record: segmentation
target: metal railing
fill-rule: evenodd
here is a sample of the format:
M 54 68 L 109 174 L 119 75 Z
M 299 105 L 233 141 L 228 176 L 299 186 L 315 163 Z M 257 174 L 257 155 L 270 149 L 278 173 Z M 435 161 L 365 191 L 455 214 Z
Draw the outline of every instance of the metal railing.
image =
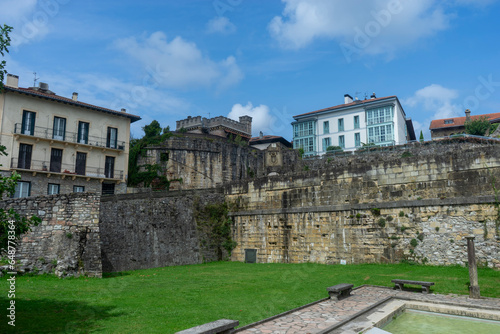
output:
M 118 179 L 122 180 L 124 174 L 123 170 L 118 170 L 114 169 L 110 171 L 100 167 L 96 167 L 86 166 L 77 172 L 76 164 L 63 164 L 65 163 L 51 165 L 50 161 L 36 160 L 31 160 L 29 164 L 25 163 L 25 161 L 21 161 L 17 158 L 11 158 L 11 169 L 35 171 L 39 172 L 54 173 L 66 174 L 69 176 L 76 175 L 95 178 Z
M 100 137 L 94 136 L 88 136 L 87 141 L 79 140 L 78 133 L 66 131 L 63 136 L 54 135 L 54 132 L 52 128 L 41 127 L 37 126 L 34 127 L 34 131 L 23 131 L 22 124 L 16 122 L 14 132 L 16 134 L 21 134 L 38 138 L 50 139 L 57 140 L 79 144 L 91 145 L 91 146 L 124 150 L 126 145 L 125 141 L 117 141 L 116 147 L 111 147 L 107 145 L 107 138 Z

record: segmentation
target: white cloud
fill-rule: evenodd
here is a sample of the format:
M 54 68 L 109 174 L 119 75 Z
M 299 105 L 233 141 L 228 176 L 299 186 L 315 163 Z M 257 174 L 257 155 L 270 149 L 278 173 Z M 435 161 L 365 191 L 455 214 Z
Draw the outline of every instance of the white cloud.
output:
M 153 72 L 154 79 L 162 86 L 173 88 L 190 88 L 214 86 L 219 90 L 224 89 L 236 84 L 242 79 L 243 75 L 236 62 L 235 58 L 231 56 L 219 62 L 215 62 L 206 56 L 197 48 L 196 44 L 185 40 L 178 36 L 169 41 L 163 32 L 155 32 L 148 37 L 144 37 L 139 39 L 132 37 L 117 40 L 114 44 L 117 49 L 123 51 L 136 60 L 150 72 Z
M 207 23 L 207 32 L 210 33 L 215 33 L 230 34 L 236 32 L 236 26 L 226 17 L 220 16 L 222 17 L 217 17 L 211 20 Z
M 268 27 L 271 34 L 284 48 L 295 49 L 303 48 L 318 39 L 336 40 L 340 45 L 344 54 L 384 54 L 391 55 L 397 50 L 402 47 L 414 45 L 417 41 L 447 28 L 454 15 L 446 10 L 451 8 L 445 6 L 445 2 L 434 0 L 404 1 L 398 0 L 375 0 L 371 1 L 357 0 L 344 1 L 338 0 L 281 0 L 286 4 L 282 15 L 274 17 Z M 457 0 L 463 5 L 473 5 L 471 0 Z M 493 0 L 483 0 L 482 3 L 487 4 Z
M 402 101 L 403 106 L 408 107 L 414 111 L 409 115 L 419 113 L 419 119 L 424 119 L 423 123 L 413 121 L 416 135 L 418 136 L 421 130 L 428 134 L 428 128 L 432 120 L 464 116 L 462 107 L 458 102 L 459 94 L 456 90 L 444 87 L 438 84 L 432 84 L 416 91 L 414 95 L 409 98 Z
M 15 49 L 24 44 L 39 40 L 46 36 L 50 31 L 50 24 L 54 17 L 59 14 L 60 8 L 66 2 L 62 1 L 49 1 L 27 0 L 18 0 L 16 1 L 8 0 L 6 1 L 0 1 L 0 22 L 4 23 L 14 28 L 10 36 L 12 40 L 10 45 Z
M 253 106 L 252 102 L 248 102 L 245 106 L 238 104 L 234 104 L 231 110 L 227 117 L 234 120 L 238 121 L 240 116 L 244 116 L 246 115 L 252 117 L 252 135 L 257 136 L 261 130 L 265 134 L 273 134 L 272 131 L 273 125 L 275 121 L 275 117 L 271 115 L 270 108 L 265 105 Z

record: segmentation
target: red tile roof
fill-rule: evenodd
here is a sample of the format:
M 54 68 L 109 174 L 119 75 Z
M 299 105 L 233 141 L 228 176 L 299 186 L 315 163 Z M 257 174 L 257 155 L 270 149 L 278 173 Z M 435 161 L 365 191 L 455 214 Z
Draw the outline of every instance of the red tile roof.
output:
M 466 119 L 465 115 L 462 117 L 452 117 L 443 119 L 433 120 L 431 122 L 429 129 L 432 130 L 447 128 L 458 127 L 463 127 L 465 123 Z M 489 114 L 477 115 L 471 116 L 471 120 L 474 120 L 482 117 L 486 117 L 490 119 L 490 121 L 497 119 L 500 119 L 500 113 L 493 113 Z M 448 120 L 452 120 L 453 122 L 449 124 L 445 124 L 445 121 L 450 121 Z
M 372 103 L 378 101 L 380 101 L 385 99 L 389 99 L 396 98 L 397 100 L 397 96 L 389 96 L 385 97 L 375 98 L 363 100 L 356 100 L 351 103 L 346 104 L 342 104 L 310 112 L 293 116 L 294 118 L 313 114 L 316 113 L 327 111 L 353 106 L 359 105 L 363 105 L 368 103 Z
M 30 95 L 36 96 L 53 100 L 59 102 L 66 103 L 91 109 L 104 112 L 110 113 L 115 115 L 130 118 L 132 123 L 141 119 L 141 117 L 136 115 L 101 107 L 67 98 L 53 94 L 50 94 L 28 88 L 17 88 L 8 86 L 4 86 L 6 91 L 13 91 Z

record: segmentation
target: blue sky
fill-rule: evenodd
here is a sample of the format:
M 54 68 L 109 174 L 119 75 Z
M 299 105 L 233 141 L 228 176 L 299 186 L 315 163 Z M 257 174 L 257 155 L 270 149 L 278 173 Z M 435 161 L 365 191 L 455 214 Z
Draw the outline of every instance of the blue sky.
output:
M 142 136 L 142 127 L 155 119 L 175 130 L 175 121 L 190 116 L 228 116 L 232 118 L 247 114 L 253 117 L 254 136 L 260 131 L 292 139 L 291 116 L 344 103 L 343 95 L 347 93 L 361 99 L 375 92 L 377 97 L 397 95 L 408 117 L 412 118 L 417 134 L 423 129 L 426 139 L 430 138 L 428 127 L 432 119 L 463 116 L 465 108 L 470 108 L 473 115 L 500 112 L 500 45 L 498 35 L 500 28 L 500 0 L 375 0 L 371 1 L 359 0 L 222 0 L 144 1 L 0 0 L 0 24 L 6 23 L 14 27 L 12 46 L 6 58 L 8 72 L 20 75 L 20 87 L 33 86 L 34 73 L 57 94 L 68 97 L 77 91 L 81 101 L 140 115 L 142 120 L 131 125 L 134 137 Z

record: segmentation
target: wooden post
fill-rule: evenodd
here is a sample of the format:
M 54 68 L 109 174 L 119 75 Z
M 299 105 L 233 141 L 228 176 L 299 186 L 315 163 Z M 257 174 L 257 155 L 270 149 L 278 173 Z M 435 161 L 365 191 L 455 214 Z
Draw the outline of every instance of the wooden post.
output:
M 479 299 L 480 297 L 480 290 L 478 282 L 478 277 L 476 260 L 475 253 L 474 241 L 475 237 L 473 236 L 466 237 L 467 241 L 468 260 L 469 270 L 470 283 L 469 292 L 469 297 Z

